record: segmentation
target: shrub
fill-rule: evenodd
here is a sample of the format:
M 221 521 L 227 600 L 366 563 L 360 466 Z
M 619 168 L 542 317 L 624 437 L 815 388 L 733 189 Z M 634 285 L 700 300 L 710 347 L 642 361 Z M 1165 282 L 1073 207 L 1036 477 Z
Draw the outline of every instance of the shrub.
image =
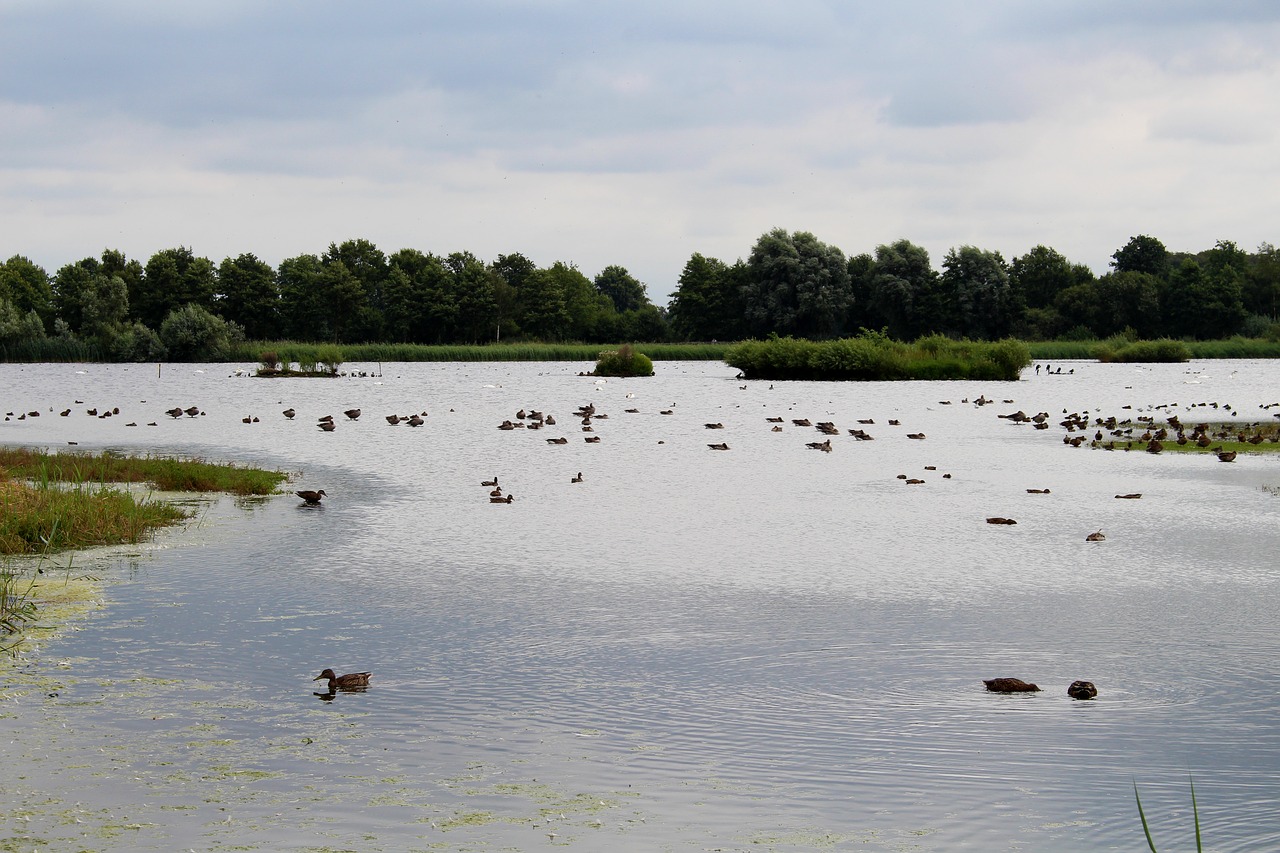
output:
M 594 375 L 622 377 L 652 376 L 654 372 L 652 362 L 647 356 L 634 350 L 630 345 L 623 345 L 615 351 L 605 351 L 600 353 L 594 372 Z

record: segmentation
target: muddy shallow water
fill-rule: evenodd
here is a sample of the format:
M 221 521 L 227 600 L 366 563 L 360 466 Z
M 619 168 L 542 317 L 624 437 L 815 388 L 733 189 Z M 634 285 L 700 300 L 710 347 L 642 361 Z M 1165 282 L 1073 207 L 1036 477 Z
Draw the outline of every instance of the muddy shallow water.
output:
M 1280 389 L 1280 363 L 1243 361 L 1151 366 L 1063 363 L 1076 372 L 1007 383 L 742 383 L 724 364 L 658 363 L 655 378 L 598 382 L 575 375 L 585 364 L 385 364 L 379 376 L 330 380 L 255 380 L 215 366 L 0 365 L 6 408 L 43 416 L 0 423 L 0 442 L 186 454 L 291 470 L 295 487 L 327 490 L 322 507 L 304 507 L 292 494 L 260 501 L 204 500 L 193 523 L 148 545 L 75 564 L 104 578 L 104 605 L 0 674 L 0 849 L 520 850 L 565 847 L 583 850 L 1135 850 L 1144 845 L 1132 795 L 1136 779 L 1160 848 L 1193 845 L 1187 777 L 1192 776 L 1210 850 L 1257 850 L 1280 846 L 1279 610 L 1280 456 L 1158 456 L 1065 447 L 1060 427 L 1040 432 L 996 417 L 1009 412 L 1181 415 L 1184 420 L 1271 418 Z M 375 672 L 368 692 L 318 696 L 312 676 L 325 667 Z M 1045 688 L 1036 695 L 989 695 L 981 679 L 1017 675 Z M 496 429 L 520 409 L 546 411 L 559 421 L 539 431 Z M 831 454 L 806 448 L 824 437 L 791 419 L 835 422 Z M 1076 703 L 1064 691 L 1075 678 L 1097 683 L 1098 700 Z M 493 506 L 480 482 L 496 476 L 513 503 Z M 389 426 L 383 415 L 426 411 L 423 427 Z M 572 411 L 590 401 L 602 415 L 585 434 Z M 172 406 L 200 405 L 203 417 L 168 419 Z M 110 420 L 85 415 L 92 406 L 122 409 Z M 338 419 L 332 434 L 315 427 L 325 413 Z M 1014 526 L 986 525 L 988 515 L 1016 518 Z

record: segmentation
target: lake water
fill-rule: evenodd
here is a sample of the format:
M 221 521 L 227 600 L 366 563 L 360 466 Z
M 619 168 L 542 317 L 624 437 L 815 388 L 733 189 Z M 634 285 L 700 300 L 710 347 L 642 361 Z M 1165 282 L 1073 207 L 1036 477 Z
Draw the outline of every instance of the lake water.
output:
M 0 365 L 5 410 L 43 415 L 0 423 L 0 443 L 190 455 L 292 471 L 294 488 L 326 489 L 322 507 L 305 507 L 291 494 L 258 501 L 200 500 L 194 522 L 147 545 L 76 558 L 73 570 L 103 577 L 103 606 L 0 673 L 0 845 L 7 850 L 989 850 L 1145 850 L 1132 790 L 1136 780 L 1160 849 L 1193 849 L 1189 780 L 1193 778 L 1208 850 L 1280 850 L 1280 524 L 1280 456 L 1243 454 L 1231 465 L 1210 456 L 1111 452 L 1064 446 L 1061 413 L 1180 415 L 1185 423 L 1223 419 L 1228 403 L 1239 420 L 1271 419 L 1280 395 L 1280 361 L 1237 361 L 1147 366 L 1063 362 L 1064 375 L 1025 374 L 1020 383 L 744 383 L 723 363 L 659 363 L 654 378 L 600 382 L 575 375 L 589 364 L 348 364 L 376 375 L 328 380 L 257 380 L 217 365 Z M 374 671 L 368 692 L 319 696 L 311 679 L 322 669 Z M 1044 693 L 990 695 L 981 680 L 999 675 L 1037 682 Z M 521 408 L 554 415 L 555 427 L 497 430 Z M 805 447 L 825 437 L 791 419 L 835 422 L 830 454 Z M 996 415 L 1048 411 L 1054 428 L 1040 432 Z M 1097 684 L 1097 701 L 1075 702 L 1064 691 L 1077 678 Z M 427 412 L 423 427 L 389 426 L 384 415 Z M 481 482 L 496 476 L 513 503 L 494 506 Z M 573 412 L 589 402 L 600 415 L 585 434 Z M 171 420 L 164 410 L 194 404 L 205 414 Z M 121 409 L 109 420 L 86 416 L 87 407 Z M 989 526 L 987 516 L 1014 517 L 1017 526 Z

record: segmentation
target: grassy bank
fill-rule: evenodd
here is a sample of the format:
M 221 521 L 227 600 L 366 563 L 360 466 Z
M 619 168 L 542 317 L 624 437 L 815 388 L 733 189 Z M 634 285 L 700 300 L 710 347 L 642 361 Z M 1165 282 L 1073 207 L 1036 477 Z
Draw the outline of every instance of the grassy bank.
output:
M 866 332 L 854 338 L 817 342 L 787 337 L 745 342 L 732 347 L 723 359 L 730 365 L 739 369 L 746 378 L 792 380 L 939 380 L 972 379 L 1007 381 L 1016 380 L 1022 369 L 1030 363 L 1030 355 L 1025 344 L 1011 340 L 996 342 L 955 341 L 943 336 L 930 336 L 909 344 L 892 340 L 880 333 Z
M 52 453 L 30 448 L 0 448 L 0 470 L 6 479 L 26 479 L 42 486 L 52 482 L 79 484 L 92 483 L 147 483 L 164 491 L 223 492 L 242 496 L 271 494 L 287 477 L 285 473 L 206 462 L 201 460 L 142 456 L 125 456 L 113 453 L 91 454 L 66 452 Z
M 1072 360 L 1089 360 L 1133 362 L 1184 361 L 1191 359 L 1280 358 L 1280 341 L 1238 337 L 1213 341 L 1174 341 L 1167 339 L 1152 341 L 1133 341 L 1124 337 L 1084 341 L 1053 341 L 1031 342 L 1027 344 L 1033 359 L 1040 361 Z
M 317 344 L 283 341 L 260 341 L 241 344 L 230 357 L 234 361 L 257 362 L 264 352 L 276 353 L 282 362 L 304 365 L 326 363 L 334 350 L 338 350 L 341 363 L 407 362 L 563 361 L 595 362 L 603 351 L 617 351 L 622 344 L 585 344 L 571 343 L 557 344 L 523 343 L 471 345 L 361 344 Z M 700 360 L 722 360 L 729 344 L 707 343 L 652 343 L 648 344 L 632 344 L 632 348 L 654 361 Z
M 166 491 L 225 492 L 237 495 L 270 495 L 287 477 L 283 473 L 189 460 L 104 454 L 52 453 L 28 448 L 0 448 L 0 555 L 48 555 L 67 550 L 97 546 L 138 543 L 149 537 L 156 529 L 184 521 L 189 513 L 170 503 L 138 498 L 113 484 L 146 483 Z M 93 599 L 95 587 L 84 578 L 46 570 L 45 561 L 7 561 L 0 565 L 0 651 L 15 651 L 41 611 L 51 607 L 78 607 Z

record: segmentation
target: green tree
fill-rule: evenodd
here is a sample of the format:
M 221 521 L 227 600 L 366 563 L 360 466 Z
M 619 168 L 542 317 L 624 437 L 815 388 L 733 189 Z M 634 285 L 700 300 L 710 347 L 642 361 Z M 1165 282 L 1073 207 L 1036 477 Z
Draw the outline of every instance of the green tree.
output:
M 1005 337 L 1010 333 L 1014 322 L 1015 306 L 1006 265 L 1000 253 L 984 250 L 971 246 L 950 249 L 944 261 L 941 281 L 943 292 L 952 309 L 952 329 L 963 336 L 976 339 L 993 340 Z
M 38 313 L 33 309 L 24 312 L 7 297 L 0 297 L 0 346 L 8 346 L 41 340 L 46 337 L 43 322 Z
M 188 247 L 160 250 L 148 260 L 142 277 L 135 282 L 127 281 L 124 275 L 119 277 L 132 287 L 128 294 L 132 316 L 152 328 L 157 328 L 171 310 L 191 303 L 212 311 L 217 287 L 216 270 L 214 264 L 206 258 L 194 256 Z
M 1010 263 L 1009 272 L 1010 284 L 1028 309 L 1051 307 L 1058 293 L 1072 286 L 1092 281 L 1094 276 L 1087 266 L 1072 263 L 1057 251 L 1042 245 L 1038 245 L 1022 256 L 1016 258 Z
M 353 308 L 353 315 L 349 322 L 345 340 L 378 340 L 382 338 L 384 317 L 387 306 L 385 287 L 390 270 L 386 255 L 367 239 L 346 240 L 340 245 L 331 243 L 321 262 L 326 266 L 340 262 L 359 284 L 359 292 L 363 294 L 362 302 Z
M 281 320 L 285 336 L 295 340 L 332 340 L 333 332 L 328 323 L 329 315 L 324 306 L 321 280 L 324 273 L 324 268 L 318 256 L 310 253 L 281 261 L 276 273 L 278 290 L 280 294 Z
M 749 277 L 743 293 L 746 321 L 754 334 L 774 333 L 812 338 L 827 338 L 837 336 L 844 330 L 853 297 L 846 258 L 841 250 L 823 243 L 809 232 L 788 233 L 783 229 L 775 229 L 759 237 L 747 261 Z
M 671 302 L 669 319 L 673 333 L 682 340 L 737 340 L 745 336 L 741 290 L 741 286 L 747 275 L 745 263 L 739 261 L 736 269 L 715 258 L 709 258 L 695 252 L 686 263 L 678 279 L 677 288 Z
M 874 271 L 871 277 L 870 298 L 867 315 L 872 320 L 872 327 L 887 329 L 890 335 L 901 340 L 912 339 L 939 329 L 938 288 L 938 276 L 932 267 L 927 250 L 903 238 L 891 244 L 876 247 Z
M 1109 273 L 1098 278 L 1094 286 L 1096 301 L 1091 326 L 1098 337 L 1105 337 L 1133 329 L 1140 337 L 1149 338 L 1159 337 L 1161 331 L 1160 280 L 1148 273 L 1125 271 Z
M 619 314 L 646 306 L 650 304 L 645 285 L 633 277 L 624 267 L 617 265 L 609 265 L 597 274 L 594 280 L 596 290 L 610 299 Z
M 1224 266 L 1209 274 L 1193 259 L 1181 264 L 1171 277 L 1163 295 L 1163 311 L 1166 327 L 1174 336 L 1204 339 L 1226 338 L 1236 333 L 1247 316 L 1244 308 L 1242 278 L 1233 266 Z
M 172 360 L 179 361 L 222 361 L 226 359 L 233 345 L 243 340 L 243 331 L 234 323 L 230 323 L 198 306 L 190 304 L 171 311 L 162 322 L 159 331 L 159 336 Z
M 548 341 L 562 340 L 569 334 L 570 318 L 566 307 L 560 272 L 564 269 L 561 264 L 559 269 L 536 270 L 524 280 L 518 292 L 519 325 L 525 335 L 537 340 Z
M 1264 242 L 1258 248 L 1257 252 L 1251 257 L 1244 289 L 1245 306 L 1248 311 L 1275 320 L 1280 319 L 1280 251 L 1270 243 Z
M 498 276 L 494 288 L 495 303 L 499 316 L 500 338 L 511 338 L 521 334 L 520 320 L 522 299 L 521 292 L 528 279 L 537 271 L 537 267 L 530 259 L 519 253 L 499 255 L 490 265 L 490 270 Z
M 1139 235 L 1131 238 L 1125 246 L 1113 253 L 1111 265 L 1116 272 L 1143 272 L 1162 278 L 1170 273 L 1170 254 L 1162 242 L 1156 238 L 1145 235 Z
M 45 270 L 22 255 L 16 255 L 0 265 L 0 298 L 9 300 L 12 307 L 24 315 L 28 312 L 35 311 L 42 321 L 51 321 L 53 312 L 53 295 L 49 277 Z
M 569 322 L 564 336 L 571 339 L 590 342 L 604 342 L 608 334 L 607 328 L 616 313 L 609 298 L 598 292 L 590 280 L 574 264 L 557 261 L 545 271 L 552 277 L 562 297 Z
M 275 273 L 269 265 L 250 253 L 224 259 L 219 266 L 217 275 L 218 295 L 216 301 L 217 313 L 225 319 L 241 326 L 249 338 L 257 340 L 269 340 L 281 335 L 280 310 L 280 299 Z
M 451 290 L 457 307 L 453 339 L 460 342 L 478 342 L 495 340 L 498 327 L 498 313 L 494 295 L 496 274 L 469 252 L 454 252 L 445 259 L 444 264 L 451 274 Z
M 1071 286 L 1059 292 L 1055 298 L 1054 306 L 1061 319 L 1061 329 L 1074 337 L 1082 335 L 1088 337 L 1097 337 L 1099 306 L 1099 298 L 1095 281 Z

